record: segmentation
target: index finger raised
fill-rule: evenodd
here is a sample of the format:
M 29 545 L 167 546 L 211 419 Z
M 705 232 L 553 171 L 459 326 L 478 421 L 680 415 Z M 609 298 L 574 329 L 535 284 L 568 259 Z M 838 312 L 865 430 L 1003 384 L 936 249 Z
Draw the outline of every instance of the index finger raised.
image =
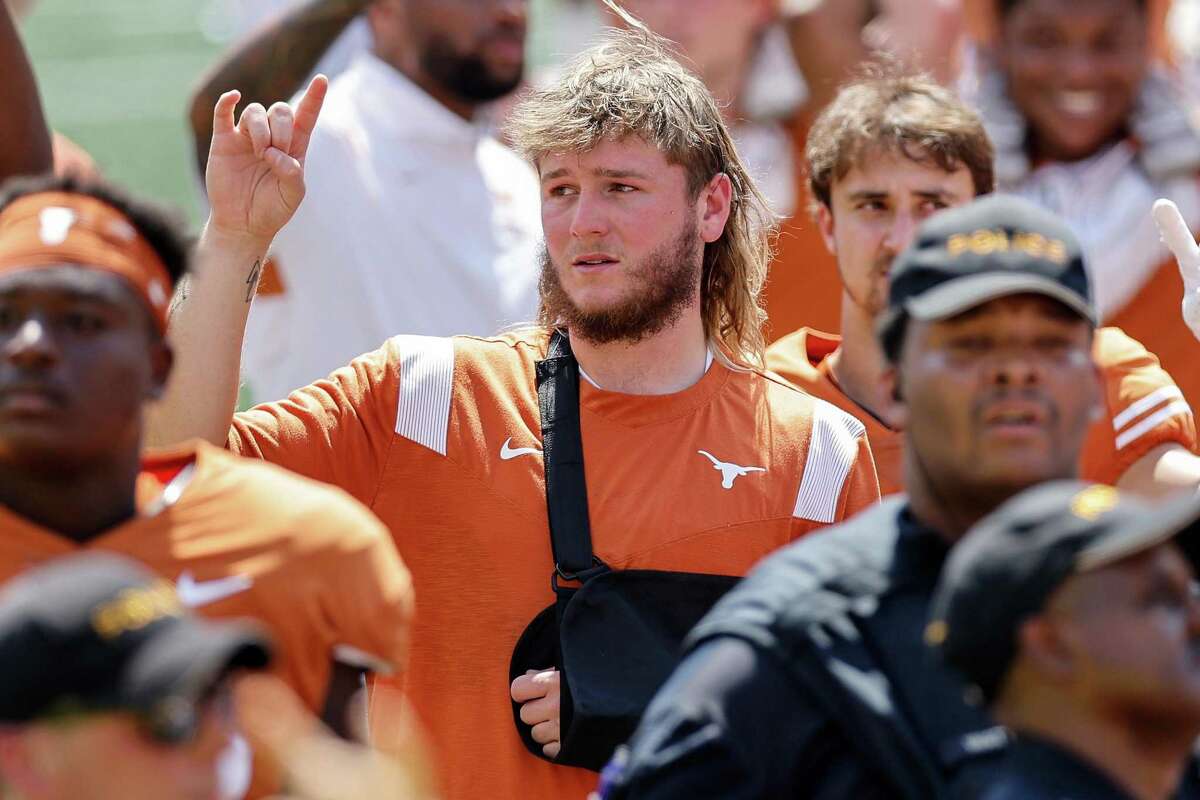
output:
M 307 151 L 312 132 L 316 126 L 328 87 L 328 79 L 321 73 L 313 78 L 295 109 L 292 139 L 289 154 L 302 162 Z

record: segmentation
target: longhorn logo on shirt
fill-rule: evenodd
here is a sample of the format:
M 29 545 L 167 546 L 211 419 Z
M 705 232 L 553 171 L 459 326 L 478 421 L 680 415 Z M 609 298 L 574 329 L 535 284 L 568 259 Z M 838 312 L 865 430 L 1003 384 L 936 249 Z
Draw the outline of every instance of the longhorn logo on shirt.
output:
M 713 468 L 721 472 L 722 476 L 722 488 L 728 490 L 733 488 L 733 484 L 736 478 L 745 476 L 752 472 L 765 472 L 766 468 L 753 466 L 743 466 L 721 461 L 705 450 L 696 451 L 710 460 L 713 464 Z

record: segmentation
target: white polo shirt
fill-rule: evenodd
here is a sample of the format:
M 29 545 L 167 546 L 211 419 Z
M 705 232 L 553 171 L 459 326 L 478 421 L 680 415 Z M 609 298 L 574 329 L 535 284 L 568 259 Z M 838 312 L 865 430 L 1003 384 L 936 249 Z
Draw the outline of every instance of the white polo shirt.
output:
M 489 134 L 485 125 L 460 119 L 375 55 L 363 53 L 332 84 L 306 162 L 307 195 L 292 221 L 279 234 L 271 251 L 285 290 L 282 295 L 260 295 L 251 311 L 243 363 L 246 382 L 255 401 L 276 399 L 331 372 L 398 333 L 443 336 L 458 334 L 491 335 L 507 325 L 532 319 L 537 305 L 537 250 L 541 237 L 539 189 L 534 169 Z

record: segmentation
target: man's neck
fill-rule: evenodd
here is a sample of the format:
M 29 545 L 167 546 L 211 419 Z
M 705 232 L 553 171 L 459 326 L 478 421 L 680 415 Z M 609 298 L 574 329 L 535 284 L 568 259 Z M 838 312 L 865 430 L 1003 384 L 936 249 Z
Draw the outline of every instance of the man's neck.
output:
M 1033 735 L 1058 745 L 1106 775 L 1137 800 L 1165 800 L 1174 796 L 1192 749 L 1197 730 L 1169 732 L 1159 727 L 1149 730 L 1142 726 L 1132 726 L 1089 711 L 1082 703 L 1054 702 L 1047 691 L 1045 701 L 1031 707 L 1028 713 L 1010 712 L 1002 716 L 1004 721 L 1020 732 Z
M 912 515 L 923 524 L 938 533 L 947 544 L 953 545 L 975 524 L 1024 488 L 1010 485 L 978 486 L 965 485 L 959 481 L 931 476 L 906 433 L 903 450 L 904 484 Z
M 704 375 L 708 352 L 708 347 L 698 309 L 687 311 L 676 324 L 637 342 L 620 341 L 599 345 L 579 336 L 572 336 L 571 345 L 580 366 L 597 385 L 607 391 L 643 395 L 664 395 L 681 391 L 697 383 Z
M 135 448 L 131 453 L 101 464 L 91 464 L 70 472 L 31 469 L 26 465 L 0 465 L 0 505 L 35 524 L 78 542 L 85 542 L 133 517 L 136 513 L 136 482 L 140 467 L 140 459 Z
M 875 333 L 875 319 L 856 303 L 844 291 L 841 310 L 841 344 L 830 357 L 830 366 L 835 380 L 842 391 L 859 406 L 881 421 L 888 422 L 887 410 L 890 404 L 882 380 L 887 364 L 882 348 Z
M 473 120 L 478 106 L 457 96 L 435 81 L 421 69 L 415 53 L 408 54 L 406 58 L 393 57 L 391 54 L 375 49 L 374 53 L 378 58 L 391 66 L 434 100 L 462 119 L 469 121 Z

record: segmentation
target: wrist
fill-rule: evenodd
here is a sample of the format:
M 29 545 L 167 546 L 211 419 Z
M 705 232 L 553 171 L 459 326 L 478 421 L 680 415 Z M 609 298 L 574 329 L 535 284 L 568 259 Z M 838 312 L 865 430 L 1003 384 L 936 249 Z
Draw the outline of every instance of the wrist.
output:
M 242 231 L 235 231 L 222 228 L 213 223 L 211 217 L 206 223 L 201 235 L 200 242 L 207 250 L 214 250 L 230 256 L 248 256 L 252 258 L 265 255 L 272 242 L 271 238 L 265 238 Z

